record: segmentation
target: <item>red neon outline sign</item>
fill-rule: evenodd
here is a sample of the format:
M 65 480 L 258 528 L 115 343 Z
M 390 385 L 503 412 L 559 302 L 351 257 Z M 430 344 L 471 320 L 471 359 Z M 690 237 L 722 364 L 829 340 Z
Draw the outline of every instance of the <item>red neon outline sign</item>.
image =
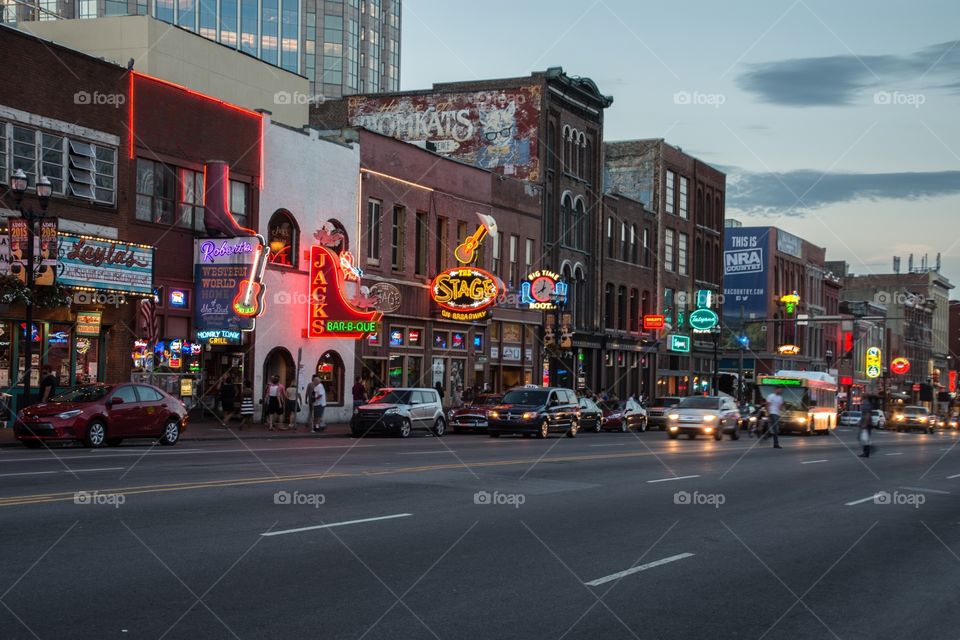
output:
M 663 329 L 665 326 L 665 316 L 660 314 L 648 314 L 643 316 L 643 329 L 648 330 Z
M 895 374 L 900 375 L 904 375 L 910 371 L 910 363 L 908 359 L 904 357 L 897 357 L 892 360 L 890 364 L 890 370 Z
M 360 339 L 377 330 L 374 325 L 374 329 L 361 328 L 356 330 L 346 329 L 328 329 L 328 322 L 342 322 L 348 325 L 366 323 L 375 325 L 383 317 L 380 311 L 360 311 L 348 303 L 343 295 L 344 277 L 339 258 L 331 250 L 319 245 L 313 245 L 310 250 L 308 315 L 307 320 L 307 338 L 337 338 Z

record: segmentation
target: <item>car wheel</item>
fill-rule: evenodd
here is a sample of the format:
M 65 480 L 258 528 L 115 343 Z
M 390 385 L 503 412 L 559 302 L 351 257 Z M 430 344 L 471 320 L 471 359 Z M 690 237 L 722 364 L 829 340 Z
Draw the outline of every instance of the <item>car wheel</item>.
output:
M 537 433 L 537 437 L 541 439 L 546 439 L 549 434 L 549 424 L 545 419 L 541 424 Z
M 673 432 L 669 433 L 668 434 L 668 438 L 672 440 L 674 440 L 678 439 L 678 434 L 676 433 L 671 433 Z
M 579 430 L 579 426 L 577 421 L 572 421 L 571 425 L 566 433 L 566 437 L 571 438 L 575 438 Z
M 171 446 L 177 443 L 180 437 L 180 426 L 178 421 L 174 420 L 169 420 L 165 425 L 163 434 L 159 441 L 161 445 Z
M 642 419 L 639 424 L 639 431 L 642 432 L 646 432 L 648 427 L 647 421 L 646 419 Z
M 412 427 L 410 422 L 408 419 L 404 419 L 401 423 L 399 428 L 397 434 L 400 438 L 407 438 L 411 435 Z
M 445 422 L 442 418 L 438 418 L 434 424 L 432 431 L 436 437 L 442 437 L 446 431 L 446 427 Z
M 730 439 L 733 440 L 738 440 L 740 437 L 740 426 L 736 425 L 730 435 Z
M 718 427 L 718 428 L 713 435 L 715 441 L 721 441 L 722 439 L 722 429 Z
M 599 419 L 594 422 L 593 432 L 596 433 L 600 433 L 602 430 L 602 425 Z
M 106 439 L 106 424 L 98 420 L 89 424 L 86 434 L 82 441 L 84 446 L 90 448 L 94 448 L 102 446 Z
M 122 443 L 123 439 L 121 438 L 107 438 L 105 442 L 108 447 L 114 447 L 118 446 Z
M 39 440 L 23 440 L 22 443 L 25 447 L 33 449 L 37 449 L 41 447 L 43 443 Z
M 619 430 L 621 433 L 625 433 L 629 431 L 629 428 L 627 423 L 625 419 L 621 424 Z
M 498 432 L 492 431 L 488 431 L 488 433 L 489 437 L 494 438 L 499 438 L 501 434 Z M 526 435 L 528 434 L 523 434 Z

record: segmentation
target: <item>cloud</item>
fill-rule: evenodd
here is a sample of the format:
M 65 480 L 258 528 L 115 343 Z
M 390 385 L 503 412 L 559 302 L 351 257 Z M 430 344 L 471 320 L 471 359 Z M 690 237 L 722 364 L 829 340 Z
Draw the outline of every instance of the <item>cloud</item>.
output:
M 913 200 L 960 194 L 960 171 L 881 173 L 824 173 L 808 169 L 777 173 L 754 173 L 731 167 L 728 173 L 727 199 L 728 207 L 752 214 L 803 216 L 811 211 L 833 204 L 864 200 L 896 199 Z
M 761 101 L 786 106 L 800 107 L 811 106 L 846 106 L 863 102 L 861 95 L 865 90 L 878 89 L 893 90 L 910 83 L 925 82 L 929 88 L 946 88 L 952 93 L 960 93 L 960 41 L 949 41 L 929 46 L 907 55 L 881 55 L 867 56 L 845 55 L 788 59 L 746 65 L 746 69 L 736 79 L 736 83 L 741 89 L 758 97 Z

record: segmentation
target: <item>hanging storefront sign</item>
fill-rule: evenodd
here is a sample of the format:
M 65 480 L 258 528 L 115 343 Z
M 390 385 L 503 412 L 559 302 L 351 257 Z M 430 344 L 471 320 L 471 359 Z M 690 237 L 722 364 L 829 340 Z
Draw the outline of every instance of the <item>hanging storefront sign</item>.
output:
M 464 321 L 474 321 L 486 318 L 490 306 L 494 304 L 500 292 L 500 287 L 495 275 L 476 267 L 460 266 L 445 270 L 435 277 L 431 284 L 431 297 L 441 308 L 440 316 L 448 319 Z
M 91 290 L 101 290 L 144 295 L 153 295 L 154 287 L 153 282 L 154 250 L 153 246 L 117 241 L 108 239 L 60 233 L 58 241 L 59 262 L 57 278 L 60 284 L 70 287 Z
M 882 364 L 881 355 L 881 350 L 876 347 L 871 347 L 867 349 L 865 358 L 866 376 L 869 378 L 878 378 L 881 374 L 881 368 Z
M 644 331 L 658 330 L 665 328 L 665 316 L 661 314 L 649 314 L 643 316 L 643 327 Z
M 712 308 L 713 304 L 713 292 L 709 290 L 697 290 L 696 295 L 696 304 L 697 308 Z
M 568 284 L 562 280 L 560 274 L 547 270 L 538 270 L 528 275 L 525 281 L 521 283 L 520 288 L 521 304 L 530 309 L 541 310 L 556 310 L 558 302 L 565 301 L 568 290 Z
M 243 236 L 234 238 L 218 239 L 200 239 L 195 242 L 194 263 L 195 290 L 194 313 L 197 331 L 250 331 L 254 329 L 256 317 L 262 313 L 265 288 L 262 283 L 263 272 L 269 253 L 261 236 Z
M 794 356 L 799 354 L 801 350 L 799 346 L 790 344 L 786 344 L 784 345 L 780 345 L 777 349 L 778 353 L 782 355 L 789 355 Z
M 892 360 L 890 364 L 890 370 L 895 374 L 900 375 L 904 375 L 910 371 L 910 363 L 908 359 L 904 357 L 897 357 Z
M 369 287 L 368 293 L 369 297 L 376 300 L 372 307 L 384 314 L 392 313 L 396 311 L 400 308 L 402 298 L 400 290 L 394 284 L 383 282 L 378 282 Z
M 55 284 L 58 259 L 58 218 L 46 217 L 40 220 L 39 250 L 35 254 L 35 264 L 39 265 L 35 272 L 35 284 L 39 286 L 51 286 Z
M 81 311 L 77 313 L 76 319 L 75 332 L 77 336 L 90 336 L 94 337 L 99 336 L 101 331 L 102 311 Z
M 307 336 L 311 338 L 327 337 L 335 338 L 359 339 L 378 330 L 378 322 L 382 316 L 380 311 L 360 311 L 349 304 L 344 297 L 344 277 L 340 257 L 326 247 L 315 245 L 310 249 L 310 283 Z
M 796 308 L 800 301 L 800 296 L 795 292 L 781 296 L 780 301 L 784 306 L 785 313 L 789 315 L 794 315 Z
M 690 352 L 690 338 L 687 336 L 672 334 L 668 336 L 668 350 L 675 352 L 686 353 Z
M 948 393 L 955 393 L 957 390 L 957 382 L 958 372 L 954 370 L 948 371 Z
M 29 237 L 29 229 L 27 220 L 20 218 L 8 218 L 8 231 L 9 237 L 8 242 L 10 257 L 10 274 L 26 283 L 26 267 L 27 245 Z
M 717 326 L 719 319 L 718 315 L 710 309 L 704 308 L 700 308 L 690 313 L 687 320 L 694 332 L 702 333 L 711 331 Z

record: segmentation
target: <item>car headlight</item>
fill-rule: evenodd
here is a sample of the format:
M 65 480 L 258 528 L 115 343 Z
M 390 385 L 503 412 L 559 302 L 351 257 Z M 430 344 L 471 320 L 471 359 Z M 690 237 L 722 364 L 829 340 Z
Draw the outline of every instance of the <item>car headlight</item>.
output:
M 755 416 L 750 416 L 749 418 L 749 422 L 755 422 L 757 421 L 757 417 Z
M 400 409 L 396 407 L 392 407 L 394 408 L 389 408 L 384 411 L 384 415 L 398 414 L 400 413 Z
M 905 418 L 904 417 L 902 414 L 898 414 L 895 418 L 896 421 L 904 421 Z
M 678 431 L 678 426 L 676 425 L 671 425 L 668 429 L 672 432 L 674 432 Z
M 794 419 L 795 423 L 800 424 L 804 424 L 802 423 L 806 422 L 806 418 L 801 416 L 799 416 Z
M 920 417 L 919 416 L 918 421 L 922 423 L 927 421 L 927 418 L 925 417 Z
M 709 422 L 716 420 L 716 416 L 711 414 L 710 414 L 703 416 L 704 421 Z
M 709 434 L 713 432 L 713 428 L 711 427 L 705 427 L 704 430 L 705 433 Z
M 488 411 L 487 413 L 487 417 L 490 418 L 495 419 L 499 418 L 499 413 L 496 411 Z
M 671 420 L 676 420 L 679 418 L 679 414 L 675 413 L 673 413 L 668 415 L 668 419 Z
M 56 414 L 55 418 L 62 419 L 69 419 L 78 416 L 82 413 L 82 410 L 76 409 L 78 410 L 72 410 L 60 413 L 61 414 Z
M 530 411 L 528 412 L 524 412 L 521 417 L 525 420 L 531 420 L 535 419 L 538 415 L 538 413 L 534 411 Z

